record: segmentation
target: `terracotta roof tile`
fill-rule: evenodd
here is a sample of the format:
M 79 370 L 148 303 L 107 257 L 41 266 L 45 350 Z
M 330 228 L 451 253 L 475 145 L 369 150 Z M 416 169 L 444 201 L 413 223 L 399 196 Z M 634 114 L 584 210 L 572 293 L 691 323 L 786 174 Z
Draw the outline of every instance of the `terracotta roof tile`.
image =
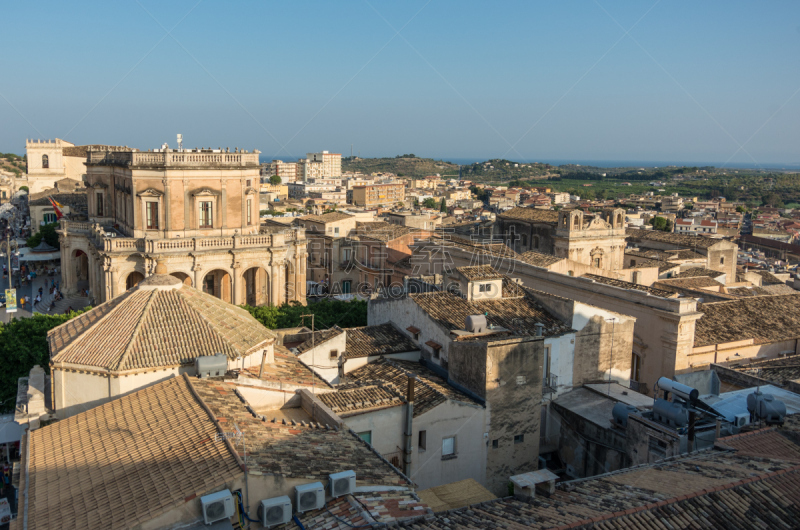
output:
M 60 365 L 80 365 L 114 372 L 146 368 L 158 368 L 191 364 L 196 357 L 223 353 L 232 359 L 251 353 L 275 338 L 275 334 L 263 326 L 244 310 L 181 283 L 164 286 L 156 285 L 157 276 L 151 276 L 134 289 L 85 313 L 77 318 L 48 332 L 52 364 Z
M 337 386 L 336 392 L 331 392 L 319 395 L 320 400 L 334 412 L 343 417 L 349 413 L 400 405 L 404 402 L 397 389 L 393 385 L 384 383 L 380 381 L 371 382 L 350 383 Z
M 800 334 L 800 294 L 791 295 L 746 297 L 728 301 L 699 304 L 697 309 L 704 314 L 696 323 L 694 347 L 753 339 L 755 344 L 764 344 L 797 338 Z
M 468 281 L 483 280 L 493 280 L 502 279 L 504 276 L 496 271 L 491 265 L 479 265 L 475 266 L 468 266 L 456 267 L 455 270 L 464 276 Z
M 671 298 L 676 297 L 676 294 L 662 289 L 659 289 L 617 279 L 609 278 L 592 274 L 585 274 L 581 277 L 592 279 L 596 282 L 626 289 L 631 289 L 646 292 L 652 295 L 664 298 Z
M 703 267 L 694 267 L 683 271 L 673 276 L 672 278 L 695 278 L 700 277 L 717 278 L 724 275 L 725 273 L 713 270 L 708 269 Z
M 554 225 L 558 223 L 558 212 L 553 210 L 548 210 L 516 207 L 502 213 L 497 216 L 503 219 L 519 220 L 545 223 Z
M 514 258 L 534 266 L 547 267 L 564 259 L 562 258 L 551 255 L 533 251 L 528 251 L 518 255 Z
M 722 239 L 715 239 L 700 235 L 691 235 L 660 231 L 656 230 L 648 230 L 632 228 L 626 229 L 626 235 L 629 241 L 654 241 L 671 244 L 680 247 L 684 250 L 689 250 L 697 248 L 707 249 L 719 243 L 726 242 Z
M 419 351 L 419 347 L 404 334 L 399 331 L 390 323 L 378 325 L 346 329 L 346 349 L 344 353 L 346 358 L 352 358 Z

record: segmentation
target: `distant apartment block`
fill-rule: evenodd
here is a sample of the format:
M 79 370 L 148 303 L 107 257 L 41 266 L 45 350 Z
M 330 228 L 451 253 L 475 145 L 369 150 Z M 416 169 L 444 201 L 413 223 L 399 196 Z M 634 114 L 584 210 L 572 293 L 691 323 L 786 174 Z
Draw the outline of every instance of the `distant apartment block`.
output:
M 689 233 L 716 234 L 718 230 L 718 224 L 716 220 L 689 218 L 684 219 L 676 219 L 674 226 L 674 233 Z
M 387 206 L 396 204 L 405 200 L 405 186 L 402 184 L 380 184 L 378 185 L 356 186 L 353 189 L 353 204 L 357 206 L 368 207 Z
M 313 178 L 339 178 L 342 176 L 341 167 L 341 153 L 330 153 L 326 150 L 319 153 L 307 153 L 307 158 L 298 160 L 297 165 L 297 179 L 306 180 Z
M 281 160 L 274 160 L 266 167 L 267 171 L 267 177 L 276 175 L 280 177 L 282 183 L 296 182 L 297 178 L 297 164 L 292 162 L 284 162 Z

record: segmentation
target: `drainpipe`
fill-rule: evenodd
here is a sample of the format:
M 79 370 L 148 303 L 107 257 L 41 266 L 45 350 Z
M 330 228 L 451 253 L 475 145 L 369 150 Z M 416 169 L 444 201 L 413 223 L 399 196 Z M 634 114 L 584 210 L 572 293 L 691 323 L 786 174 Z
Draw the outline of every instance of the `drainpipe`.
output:
M 406 476 L 410 476 L 411 472 L 411 463 L 413 424 L 413 406 L 415 386 L 415 379 L 412 377 L 408 377 L 406 415 L 406 422 L 404 436 L 403 472 Z
M 692 452 L 694 450 L 695 436 L 695 430 L 696 414 L 694 411 L 690 411 L 689 414 L 688 439 L 688 452 Z

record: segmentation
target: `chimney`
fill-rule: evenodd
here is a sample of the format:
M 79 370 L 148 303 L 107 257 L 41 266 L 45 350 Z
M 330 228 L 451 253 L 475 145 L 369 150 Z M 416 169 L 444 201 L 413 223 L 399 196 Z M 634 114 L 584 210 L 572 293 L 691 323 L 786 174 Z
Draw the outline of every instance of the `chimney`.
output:
M 535 335 L 537 337 L 541 337 L 543 336 L 544 324 L 536 322 L 535 326 L 535 330 L 536 328 Z
M 406 422 L 404 434 L 403 467 L 403 473 L 407 476 L 411 476 L 411 458 L 412 448 L 413 426 L 413 407 L 415 388 L 415 378 L 410 376 L 407 381 L 406 412 Z
M 274 342 L 265 348 L 262 353 L 262 359 L 259 371 L 259 379 L 261 378 L 265 365 L 265 364 L 274 365 L 275 361 L 274 354 Z

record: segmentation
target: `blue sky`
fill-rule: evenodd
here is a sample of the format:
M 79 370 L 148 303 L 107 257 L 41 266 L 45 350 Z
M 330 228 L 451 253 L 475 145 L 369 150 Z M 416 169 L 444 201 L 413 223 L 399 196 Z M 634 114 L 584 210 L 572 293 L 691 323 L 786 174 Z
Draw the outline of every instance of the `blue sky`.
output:
M 289 158 L 324 149 L 349 154 L 351 143 L 361 156 L 391 156 L 404 153 L 447 158 L 508 158 L 516 160 L 646 160 L 743 164 L 800 163 L 800 2 L 709 2 L 659 1 L 482 2 L 433 0 L 326 2 L 161 2 L 144 0 L 129 2 L 6 2 L 0 39 L 4 67 L 0 83 L 0 151 L 23 153 L 25 138 L 64 138 L 76 143 L 114 143 L 149 149 L 183 134 L 186 146 L 236 146 L 260 150 L 269 157 Z

